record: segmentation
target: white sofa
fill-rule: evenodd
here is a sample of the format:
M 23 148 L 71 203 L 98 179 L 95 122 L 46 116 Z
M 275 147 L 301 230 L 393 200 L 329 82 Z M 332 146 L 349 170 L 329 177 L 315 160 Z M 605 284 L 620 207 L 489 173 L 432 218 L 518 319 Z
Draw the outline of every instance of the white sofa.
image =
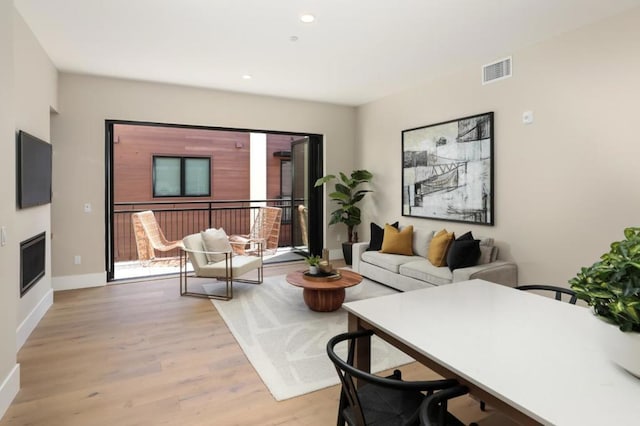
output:
M 401 291 L 408 291 L 455 282 L 473 279 L 481 279 L 510 286 L 517 286 L 517 265 L 513 262 L 498 259 L 498 247 L 494 245 L 494 238 L 480 238 L 481 255 L 477 265 L 468 267 L 451 270 L 447 266 L 437 267 L 431 264 L 427 258 L 428 247 L 435 232 L 414 228 L 413 237 L 413 256 L 383 253 L 376 251 L 367 251 L 369 242 L 355 243 L 352 248 L 353 262 L 352 267 L 355 271 L 368 278 Z

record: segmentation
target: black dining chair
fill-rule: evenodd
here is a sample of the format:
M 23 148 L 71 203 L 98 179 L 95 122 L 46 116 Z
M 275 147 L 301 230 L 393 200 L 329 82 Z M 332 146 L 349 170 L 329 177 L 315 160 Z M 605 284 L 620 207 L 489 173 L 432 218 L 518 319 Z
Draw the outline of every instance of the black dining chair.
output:
M 421 426 L 466 426 L 464 423 L 448 411 L 448 400 L 468 394 L 469 390 L 466 386 L 459 385 L 436 392 L 426 398 L 421 407 L 419 417 Z M 477 426 L 477 423 L 472 423 L 468 426 Z
M 547 285 L 524 285 L 515 287 L 516 289 L 526 291 L 538 290 L 545 291 L 555 292 L 555 299 L 562 302 L 562 296 L 565 295 L 569 297 L 568 303 L 572 304 L 576 304 L 577 296 L 575 292 L 570 289 L 562 287 Z
M 382 377 L 354 368 L 354 353 L 359 338 L 372 336 L 372 331 L 366 330 L 362 331 L 340 334 L 330 339 L 327 345 L 327 353 L 335 367 L 342 385 L 337 421 L 337 426 L 342 426 L 346 423 L 351 426 L 382 425 L 386 426 L 403 425 L 419 425 L 419 412 L 426 395 L 431 395 L 434 391 L 448 388 L 458 384 L 457 380 L 447 379 L 428 381 L 402 381 L 400 370 L 396 370 L 390 377 Z M 340 343 L 348 341 L 347 359 L 343 360 L 335 351 L 335 346 Z M 358 387 L 354 382 L 354 377 L 358 382 Z

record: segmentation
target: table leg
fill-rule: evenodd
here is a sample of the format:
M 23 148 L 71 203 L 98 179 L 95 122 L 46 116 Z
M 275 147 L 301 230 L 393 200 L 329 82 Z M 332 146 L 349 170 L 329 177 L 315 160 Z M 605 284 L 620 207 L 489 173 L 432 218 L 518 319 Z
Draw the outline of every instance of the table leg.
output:
M 371 371 L 371 337 L 362 337 L 357 340 L 354 356 L 354 367 L 362 371 L 369 372 Z M 348 331 L 353 332 L 365 329 L 360 322 L 359 318 L 351 313 L 348 313 Z M 356 378 L 356 387 L 366 384 L 364 382 L 360 383 Z
M 344 301 L 345 297 L 345 289 L 343 288 L 328 290 L 317 290 L 305 288 L 303 291 L 303 297 L 306 304 L 311 310 L 321 312 L 330 312 L 339 309 Z

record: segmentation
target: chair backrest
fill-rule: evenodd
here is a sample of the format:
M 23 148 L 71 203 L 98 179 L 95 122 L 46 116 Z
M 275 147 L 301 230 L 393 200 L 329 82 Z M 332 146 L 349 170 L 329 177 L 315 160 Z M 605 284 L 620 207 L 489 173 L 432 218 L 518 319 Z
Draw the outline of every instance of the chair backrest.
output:
M 282 209 L 277 207 L 260 207 L 257 215 L 249 235 L 250 239 L 260 239 L 265 241 L 264 251 L 268 250 L 273 251 L 277 249 L 279 245 L 279 235 L 281 224 Z
M 568 303 L 572 304 L 576 304 L 577 298 L 576 293 L 572 290 L 567 288 L 555 286 L 545 285 L 524 285 L 515 287 L 516 289 L 526 291 L 549 291 L 555 293 L 555 299 L 562 302 L 562 295 L 565 295 L 569 297 Z
M 183 240 L 184 247 L 188 250 L 187 253 L 194 269 L 195 274 L 199 275 L 200 267 L 208 265 L 208 260 L 205 253 L 203 253 L 204 249 L 202 238 L 200 233 L 197 233 L 186 236 Z
M 339 410 L 341 411 L 345 408 L 345 402 L 351 407 L 352 413 L 355 418 L 353 420 L 359 425 L 366 425 L 362 407 L 353 378 L 354 376 L 360 379 L 366 380 L 365 376 L 372 376 L 368 374 L 355 369 L 353 365 L 356 342 L 358 337 L 365 336 L 370 336 L 374 333 L 367 331 L 363 332 L 342 334 L 334 337 L 330 340 L 327 346 L 327 352 L 336 369 L 337 373 L 342 384 L 342 392 Z M 348 341 L 348 350 L 346 362 L 335 353 L 335 347 L 339 342 Z
M 395 396 L 389 398 L 382 406 L 369 407 L 377 415 L 384 411 L 388 412 L 392 417 L 368 419 L 374 424 L 388 424 L 380 422 L 394 418 L 399 419 L 400 411 L 404 415 L 409 415 L 417 420 L 419 408 L 424 398 L 423 391 L 430 395 L 433 391 L 457 385 L 456 380 L 446 379 L 426 381 L 402 381 L 400 370 L 395 370 L 391 376 L 382 377 L 357 369 L 354 365 L 355 350 L 358 338 L 369 337 L 374 333 L 370 330 L 362 330 L 356 332 L 344 333 L 331 338 L 327 344 L 327 353 L 335 367 L 342 384 L 342 390 L 339 409 L 339 418 L 346 418 L 350 425 L 367 425 L 365 417 L 362 402 L 359 397 L 359 393 L 364 386 L 374 385 L 375 389 L 374 393 L 379 397 L 383 394 L 391 393 Z M 346 360 L 337 355 L 334 348 L 339 343 L 348 341 L 348 347 Z M 402 404 L 393 407 L 388 406 L 398 400 L 399 394 Z M 354 377 L 359 382 L 357 389 L 354 381 Z
M 149 210 L 132 214 L 132 222 L 136 239 L 136 245 L 138 252 L 139 260 L 147 260 L 156 258 L 154 250 L 167 251 L 177 248 L 182 247 L 182 241 L 168 241 L 160 228 L 153 212 Z
M 426 398 L 421 407 L 420 412 L 420 425 L 425 426 L 464 426 L 464 423 L 448 412 L 448 401 L 454 398 L 467 394 L 470 390 L 465 386 L 460 385 L 436 392 Z

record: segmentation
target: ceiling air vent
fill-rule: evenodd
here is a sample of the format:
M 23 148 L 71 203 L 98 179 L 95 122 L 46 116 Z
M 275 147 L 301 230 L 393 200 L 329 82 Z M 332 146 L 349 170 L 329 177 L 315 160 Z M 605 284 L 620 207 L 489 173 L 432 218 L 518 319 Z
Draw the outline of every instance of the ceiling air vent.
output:
M 482 85 L 511 77 L 512 73 L 512 57 L 507 57 L 495 62 L 489 64 L 483 65 L 482 70 Z

